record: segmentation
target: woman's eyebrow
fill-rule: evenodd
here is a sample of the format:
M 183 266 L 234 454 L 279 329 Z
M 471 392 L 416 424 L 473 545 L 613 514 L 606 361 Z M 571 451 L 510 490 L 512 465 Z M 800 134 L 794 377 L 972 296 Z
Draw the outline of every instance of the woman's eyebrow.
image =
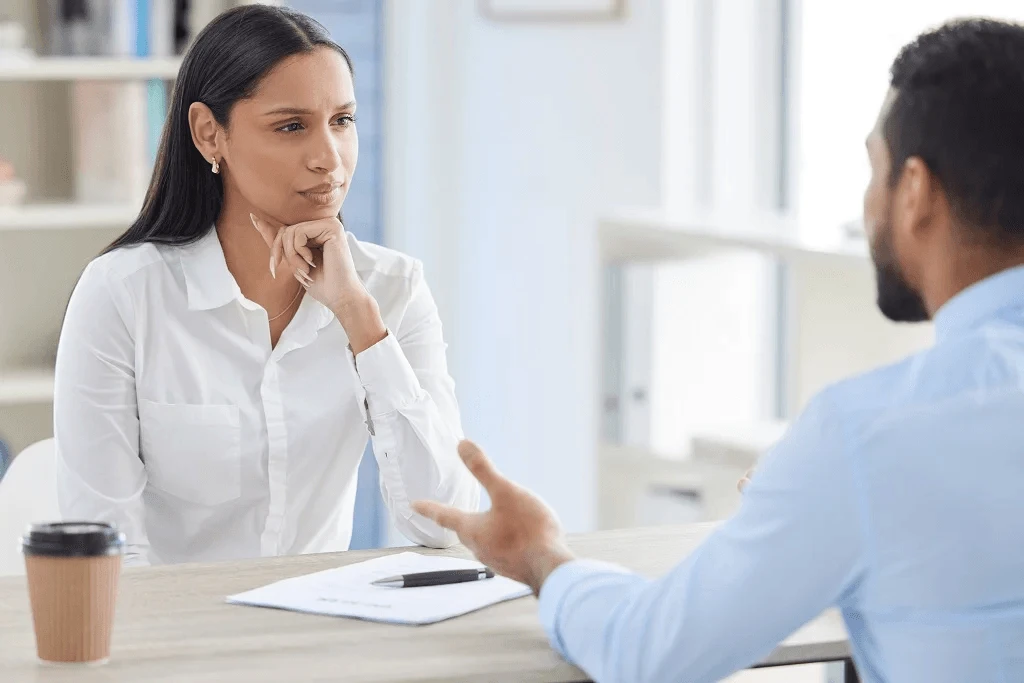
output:
M 279 107 L 263 113 L 264 116 L 293 115 L 309 115 L 315 113 L 312 111 L 304 108 L 288 107 Z M 336 108 L 337 110 L 350 109 L 356 106 L 356 101 L 353 100 Z

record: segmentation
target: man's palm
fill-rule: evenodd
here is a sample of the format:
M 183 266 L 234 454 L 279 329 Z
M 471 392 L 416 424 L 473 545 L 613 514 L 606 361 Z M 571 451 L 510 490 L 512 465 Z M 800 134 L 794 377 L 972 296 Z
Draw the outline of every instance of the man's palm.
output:
M 468 513 L 431 501 L 418 501 L 413 504 L 415 510 L 446 528 L 453 530 L 478 559 L 500 574 L 528 584 L 537 592 L 544 579 L 558 564 L 572 558 L 563 542 L 560 526 L 553 512 L 536 496 L 500 475 L 483 452 L 473 442 L 465 441 L 459 445 L 459 453 L 468 468 L 484 487 L 491 499 L 491 509 L 481 513 Z

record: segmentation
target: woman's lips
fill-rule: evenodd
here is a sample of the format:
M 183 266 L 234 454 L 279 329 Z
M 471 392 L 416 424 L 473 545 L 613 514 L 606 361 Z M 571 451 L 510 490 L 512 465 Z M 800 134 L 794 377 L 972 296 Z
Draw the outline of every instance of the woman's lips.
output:
M 343 185 L 337 185 L 329 189 L 322 190 L 318 188 L 311 190 L 303 191 L 298 193 L 314 204 L 321 206 L 327 206 L 332 205 L 340 201 L 342 195 Z

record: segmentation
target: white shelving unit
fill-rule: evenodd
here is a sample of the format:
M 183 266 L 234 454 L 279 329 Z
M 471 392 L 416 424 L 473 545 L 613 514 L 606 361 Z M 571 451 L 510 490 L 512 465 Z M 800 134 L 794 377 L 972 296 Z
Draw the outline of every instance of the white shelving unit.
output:
M 52 435 L 53 362 L 64 310 L 82 269 L 136 218 L 142 200 L 121 204 L 87 204 L 74 201 L 73 123 L 75 102 L 72 85 L 80 81 L 172 81 L 177 75 L 183 58 L 131 58 L 27 56 L 0 58 L 0 155 L 11 161 L 28 188 L 26 203 L 16 206 L 0 206 L 0 436 L 15 454 L 32 442 Z M 24 25 L 30 47 L 45 44 L 36 0 L 3 0 L 1 14 Z M 215 16 L 234 5 L 249 4 L 249 0 L 204 0 L 192 3 L 191 30 L 194 36 Z
M 788 266 L 790 278 L 785 332 L 786 382 L 791 397 L 787 413 L 794 416 L 810 397 L 831 382 L 893 361 L 930 345 L 933 334 L 930 326 L 899 326 L 884 319 L 876 308 L 874 276 L 866 240 L 839 232 L 831 239 L 808 233 L 790 218 L 771 214 L 721 215 L 674 215 L 655 208 L 625 208 L 605 216 L 598 226 L 600 264 L 656 263 L 679 262 L 732 251 L 753 251 L 779 259 Z M 709 519 L 723 518 L 740 502 L 735 483 L 763 450 L 780 437 L 786 424 L 772 419 L 756 423 L 712 426 L 694 432 L 690 446 L 684 453 L 660 454 L 643 445 L 607 443 L 599 436 L 599 491 L 604 529 L 634 526 L 637 502 L 650 488 L 692 489 L 712 503 L 705 512 Z M 690 296 L 707 296 L 702 292 L 692 292 Z M 606 309 L 601 302 L 595 308 Z
M 52 369 L 46 368 L 20 370 L 0 373 L 0 408 L 7 406 L 21 406 L 37 404 L 47 404 L 52 403 L 54 383 L 54 374 Z
M 87 204 L 74 201 L 73 110 L 72 84 L 81 81 L 172 81 L 178 74 L 182 58 L 126 58 L 25 56 L 0 58 L 0 155 L 11 162 L 29 189 L 23 205 L 0 206 L 0 436 L 15 454 L 31 443 L 52 435 L 52 406 L 56 344 L 68 298 L 83 268 L 137 217 L 141 201 L 118 204 Z M 3 0 L 2 14 L 24 25 L 30 47 L 44 44 L 36 0 Z M 243 0 L 206 0 L 192 5 L 192 35 L 220 12 L 237 4 L 248 4 Z
M 138 206 L 127 204 L 81 204 L 69 202 L 61 203 L 0 207 L 0 231 L 49 230 L 65 230 L 107 228 L 114 226 L 128 226 L 140 211 Z
M 139 59 L 125 59 L 82 57 L 73 58 L 40 57 L 0 61 L 0 81 L 11 82 L 42 82 L 49 81 L 171 79 L 175 78 L 181 63 L 181 58 Z

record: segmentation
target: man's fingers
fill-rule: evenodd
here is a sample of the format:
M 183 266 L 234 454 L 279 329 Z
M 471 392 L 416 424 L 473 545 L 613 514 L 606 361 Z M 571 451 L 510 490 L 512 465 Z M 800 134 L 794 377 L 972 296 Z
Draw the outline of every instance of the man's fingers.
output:
M 737 486 L 738 491 L 742 493 L 746 486 L 750 484 L 754 469 L 752 468 L 746 472 L 742 478 L 738 481 Z
M 489 493 L 492 492 L 493 487 L 504 480 L 491 461 L 476 444 L 465 439 L 459 444 L 458 451 L 462 460 L 473 475 Z
M 412 502 L 412 507 L 415 512 L 435 522 L 439 525 L 460 534 L 469 515 L 461 510 L 432 501 L 420 500 Z

